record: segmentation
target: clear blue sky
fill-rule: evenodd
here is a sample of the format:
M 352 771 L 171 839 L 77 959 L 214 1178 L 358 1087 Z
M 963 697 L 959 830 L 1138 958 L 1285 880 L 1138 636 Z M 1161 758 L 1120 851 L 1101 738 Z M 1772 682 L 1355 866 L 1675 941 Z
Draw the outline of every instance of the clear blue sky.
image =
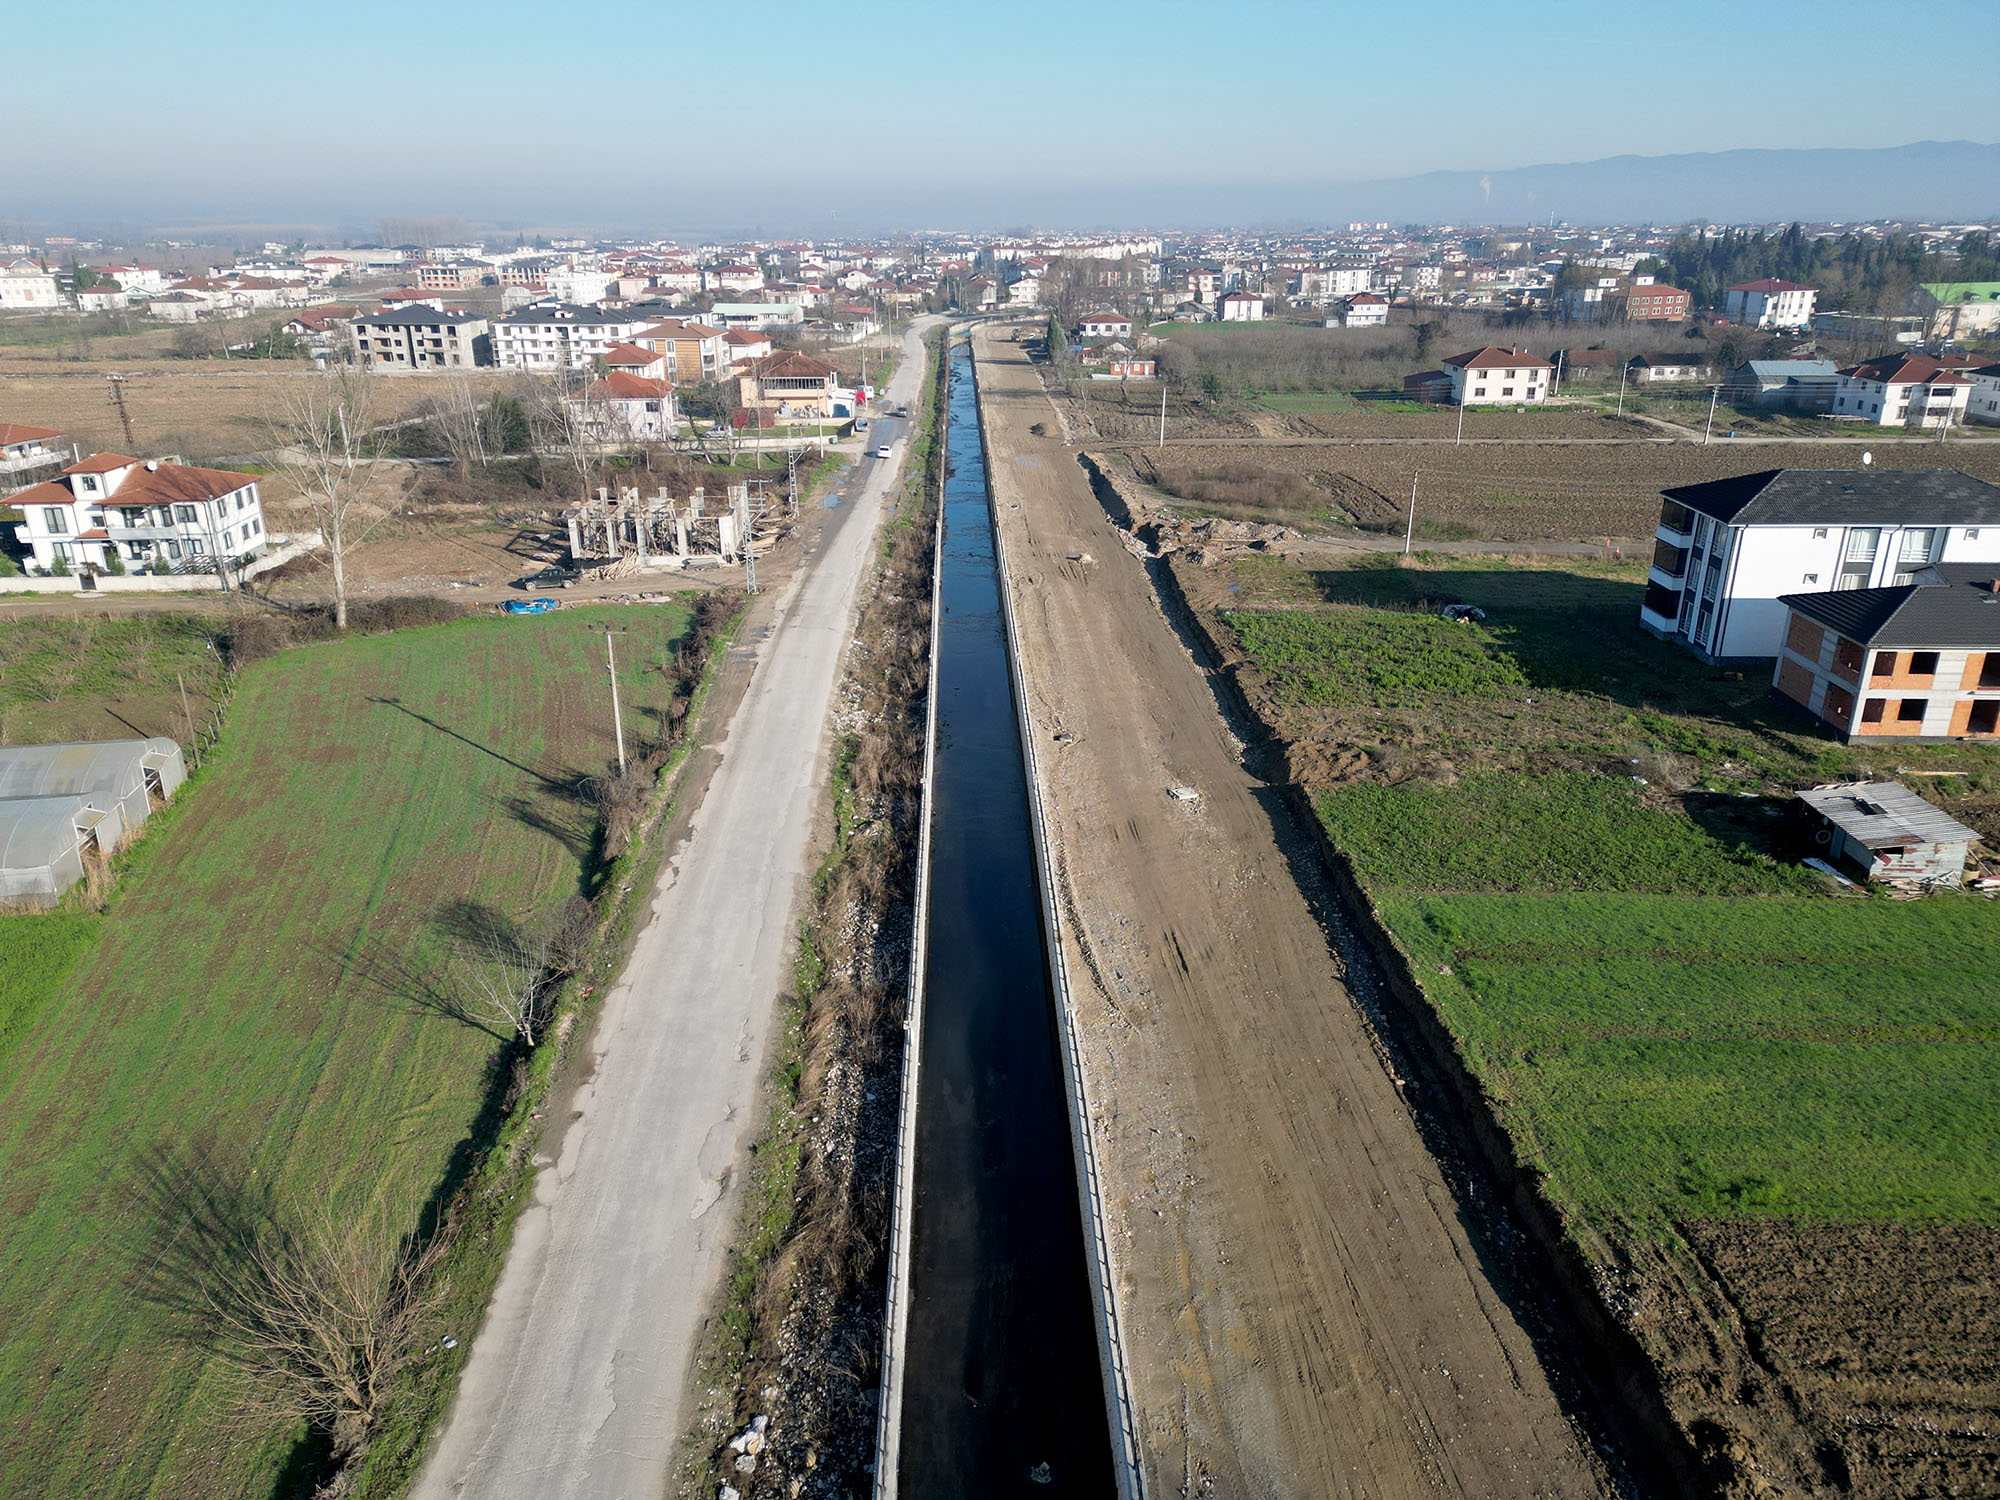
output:
M 0 227 L 19 221 L 372 223 L 378 214 L 450 213 L 529 226 L 830 228 L 1147 218 L 1159 223 L 1300 212 L 1315 187 L 1406 174 L 1757 146 L 1884 146 L 1926 138 L 1994 140 L 1994 122 L 1951 90 L 1918 109 L 1957 42 L 1990 61 L 1997 10 L 1990 0 L 1932 0 L 1915 27 L 1874 3 L 1679 4 L 1303 3 L 1299 0 L 1017 0 L 991 5 L 905 0 L 717 5 L 620 0 L 255 4 L 218 0 L 177 8 L 101 0 L 87 7 L 17 6 L 8 24 L 14 55 L 0 114 L 10 145 L 0 185 Z

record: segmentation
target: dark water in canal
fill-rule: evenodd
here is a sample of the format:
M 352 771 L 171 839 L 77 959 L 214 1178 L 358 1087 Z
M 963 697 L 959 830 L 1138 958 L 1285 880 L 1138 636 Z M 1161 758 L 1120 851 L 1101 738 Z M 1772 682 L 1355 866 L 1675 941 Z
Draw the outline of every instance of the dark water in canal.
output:
M 950 362 L 949 437 L 938 647 L 938 700 L 923 1066 L 918 1091 L 913 1238 L 899 1482 L 904 1497 L 1110 1496 L 1115 1489 L 1037 882 L 1025 770 L 1012 690 L 971 361 L 962 350 Z

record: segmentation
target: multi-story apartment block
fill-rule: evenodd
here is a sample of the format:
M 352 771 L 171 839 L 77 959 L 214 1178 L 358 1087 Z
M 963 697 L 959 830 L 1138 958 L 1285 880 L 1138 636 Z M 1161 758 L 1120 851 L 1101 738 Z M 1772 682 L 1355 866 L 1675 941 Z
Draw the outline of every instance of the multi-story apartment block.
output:
M 1832 415 L 1856 418 L 1881 426 L 1940 428 L 1963 423 L 1974 384 L 1971 378 L 1925 354 L 1888 354 L 1841 371 L 1832 406 Z
M 1810 325 L 1815 309 L 1817 288 L 1774 278 L 1765 278 L 1727 288 L 1724 313 L 1733 321 L 1745 323 L 1761 328 L 1802 329 Z
M 1684 322 L 1690 310 L 1690 294 L 1687 290 L 1659 283 L 1646 278 L 1635 278 L 1624 295 L 1625 314 L 1630 321 L 1655 322 Z
M 120 566 L 137 571 L 163 556 L 176 572 L 209 571 L 262 554 L 266 541 L 256 476 L 102 453 L 66 468 L 58 477 L 14 494 L 4 505 L 21 513 L 24 522 L 15 528 L 16 540 L 32 549 L 36 570 L 51 574 L 59 563 L 72 570 L 112 571 L 114 553 Z
M 494 360 L 500 367 L 525 370 L 584 369 L 616 344 L 641 342 L 636 336 L 672 312 L 665 304 L 640 304 L 614 309 L 595 309 L 567 303 L 533 305 L 499 319 L 493 326 Z M 676 372 L 674 379 L 685 382 L 687 378 Z
M 62 305 L 55 275 L 32 260 L 22 259 L 0 266 L 0 309 L 54 311 Z
M 1666 491 L 1639 621 L 1646 630 L 1686 646 L 1707 660 L 1770 658 L 1778 654 L 1787 626 L 1787 594 L 1903 587 L 1925 568 L 1938 563 L 2000 564 L 2000 489 L 1953 470 L 1771 470 Z
M 415 373 L 491 366 L 494 361 L 490 324 L 483 318 L 416 306 L 354 319 L 347 325 L 355 360 L 376 373 Z
M 1846 739 L 1934 740 L 2000 737 L 2000 565 L 1940 564 L 1918 570 L 1906 583 L 1887 587 L 1782 596 L 1789 615 L 1773 678 L 1773 689 L 1814 713 Z
M 57 468 L 73 455 L 67 434 L 57 430 L 0 421 L 0 494 L 26 483 L 35 472 Z

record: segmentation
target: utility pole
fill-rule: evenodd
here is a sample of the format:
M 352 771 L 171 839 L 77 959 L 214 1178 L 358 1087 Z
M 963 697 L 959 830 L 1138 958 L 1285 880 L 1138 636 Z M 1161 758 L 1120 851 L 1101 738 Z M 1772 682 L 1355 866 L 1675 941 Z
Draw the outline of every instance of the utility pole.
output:
M 136 441 L 123 394 L 124 375 L 115 373 L 107 376 L 114 405 L 119 415 L 128 450 L 136 455 Z
M 1414 516 L 1417 494 L 1418 474 L 1413 472 L 1404 554 L 1407 555 L 1411 552 L 1414 526 Z
M 1462 441 L 1463 423 L 1465 411 L 1465 400 L 1461 394 L 1457 424 L 1457 433 L 1454 444 L 1459 445 Z
M 1629 365 L 1621 369 L 1621 382 L 1618 400 L 1617 415 L 1622 417 L 1622 408 L 1626 387 L 1627 379 L 1629 375 Z
M 616 673 L 614 635 L 625 633 L 628 627 L 592 624 L 586 627 L 595 630 L 602 630 L 605 636 L 607 649 L 607 669 L 609 677 L 620 778 L 625 777 L 627 770 L 627 760 L 622 728 L 622 717 Z
M 1159 448 L 1163 451 L 1166 432 L 1166 389 L 1164 380 L 1161 380 L 1161 401 L 1159 435 Z
M 189 735 L 189 745 L 195 769 L 199 769 L 200 761 L 200 750 L 186 692 L 183 674 L 176 672 L 176 678 Z
M 1709 445 L 1712 433 L 1713 419 L 1719 395 L 1720 385 L 1711 386 L 1711 404 L 1704 433 L 1703 446 Z

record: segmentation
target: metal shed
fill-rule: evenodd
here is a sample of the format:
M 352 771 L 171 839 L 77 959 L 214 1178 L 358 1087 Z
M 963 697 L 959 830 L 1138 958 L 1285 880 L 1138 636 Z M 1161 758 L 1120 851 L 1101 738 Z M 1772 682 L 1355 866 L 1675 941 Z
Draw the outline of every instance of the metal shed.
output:
M 1813 839 L 1830 862 L 1843 863 L 1869 879 L 1956 885 L 1962 878 L 1970 844 L 1981 836 L 1898 783 L 1858 783 L 1822 785 L 1796 794 L 1813 826 Z
M 0 801 L 61 796 L 84 796 L 99 808 L 117 807 L 124 833 L 134 832 L 149 814 L 156 799 L 164 803 L 186 778 L 185 761 L 175 740 L 158 738 L 0 747 Z
M 97 852 L 107 854 L 120 843 L 126 830 L 115 803 L 99 807 L 88 797 L 77 795 L 51 795 L 0 800 L 0 907 L 54 907 L 65 890 L 85 875 L 85 858 Z

